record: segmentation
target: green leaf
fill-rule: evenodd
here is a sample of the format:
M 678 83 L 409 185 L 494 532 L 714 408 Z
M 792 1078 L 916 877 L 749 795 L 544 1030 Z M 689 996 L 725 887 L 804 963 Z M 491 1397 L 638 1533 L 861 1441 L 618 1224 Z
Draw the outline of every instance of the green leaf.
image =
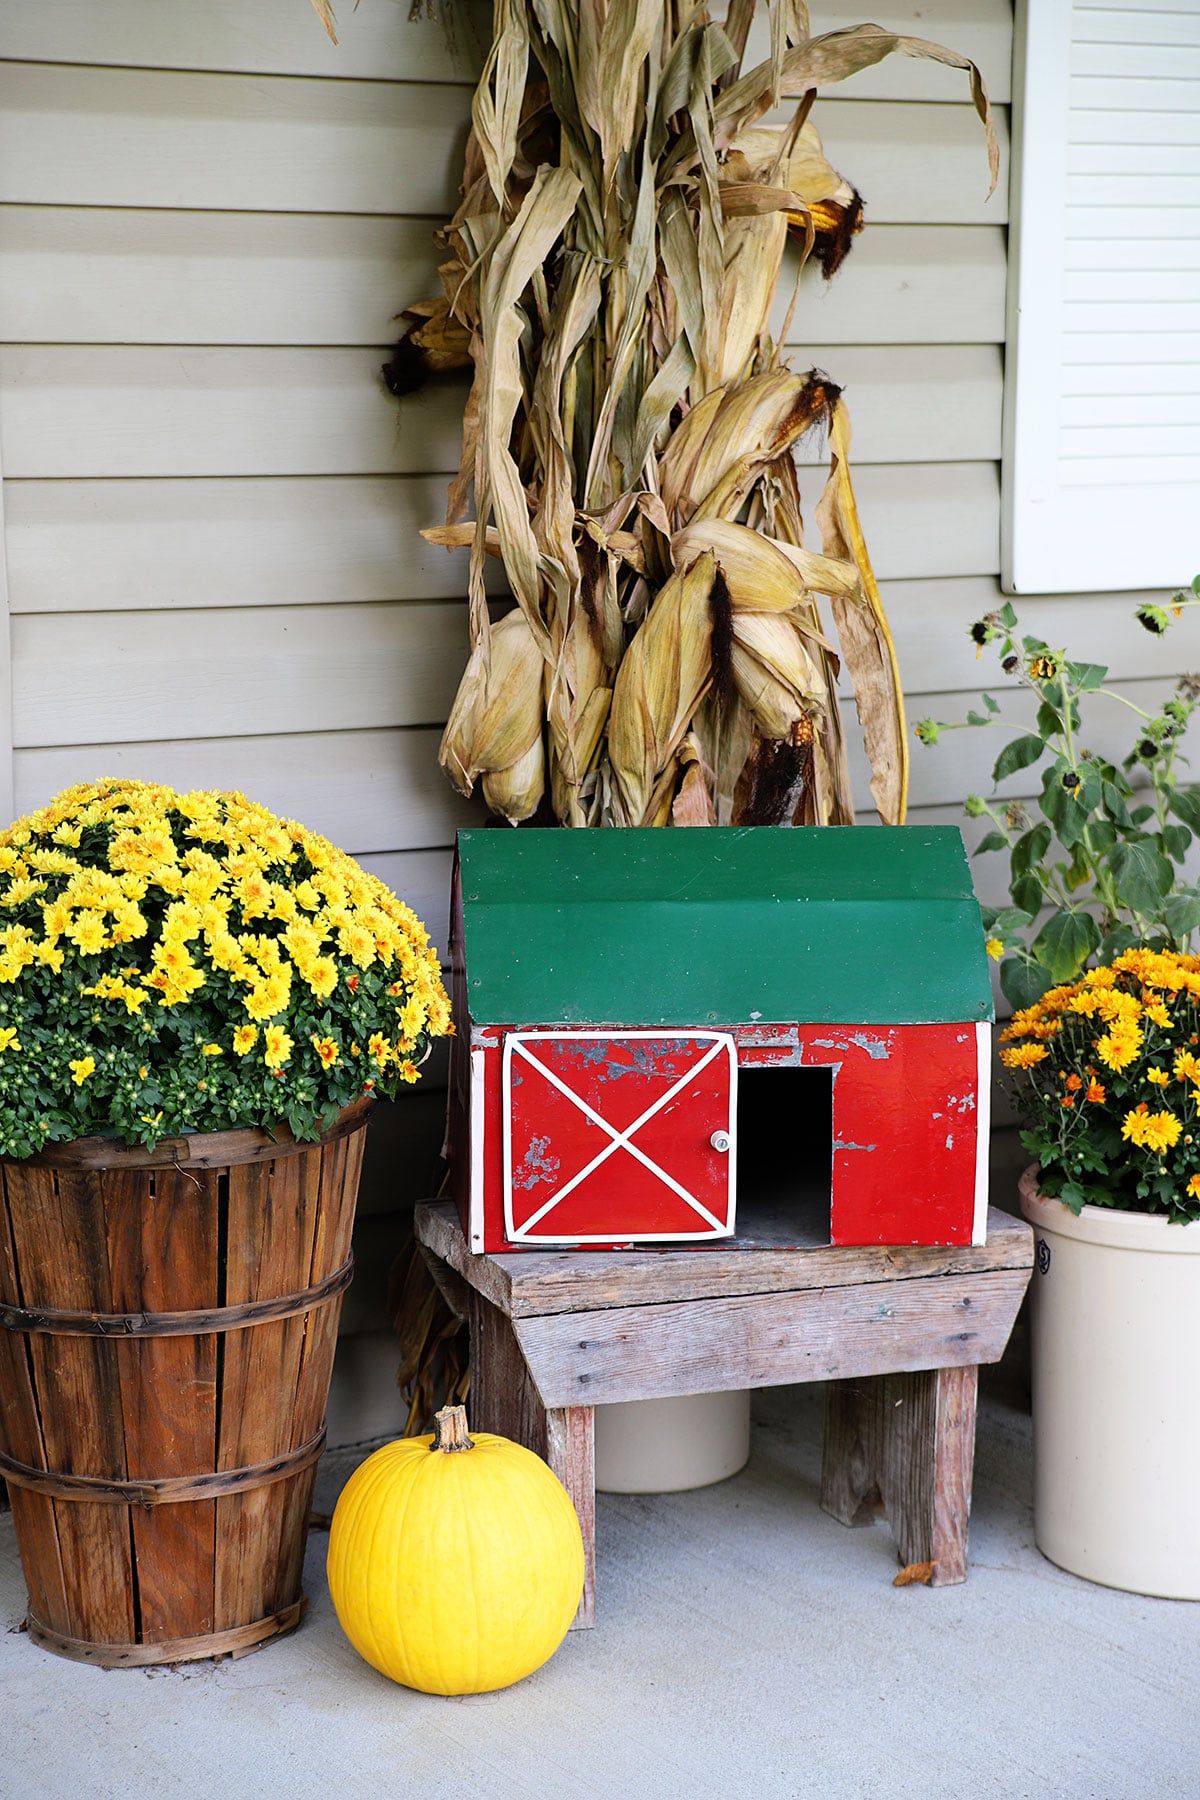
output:
M 1013 957 L 1002 962 L 1000 973 L 1000 983 L 1002 991 L 1014 1010 L 1021 1010 L 1034 1004 L 1053 983 L 1051 978 L 1045 970 L 1022 959 Z
M 1025 874 L 1037 863 L 1043 860 L 1052 840 L 1052 831 L 1048 824 L 1040 823 L 1022 836 L 1013 847 L 1011 859 L 1011 869 L 1014 877 Z
M 1001 832 L 993 830 L 986 834 L 976 847 L 973 854 L 977 855 L 987 852 L 1008 849 L 1008 840 Z
M 1068 674 L 1075 689 L 1082 692 L 1090 691 L 1102 686 L 1108 675 L 1108 667 L 1094 663 L 1080 663 L 1068 662 L 1066 666 Z
M 1150 805 L 1140 805 L 1129 814 L 1131 826 L 1142 826 L 1155 816 L 1155 808 Z
M 1014 880 L 1011 884 L 1011 896 L 1016 906 L 1031 917 L 1035 916 L 1042 906 L 1044 894 L 1043 886 L 1035 874 L 1030 874 Z
M 989 694 L 983 693 L 981 697 L 990 714 L 995 714 L 999 713 L 1000 709 L 999 703 Z
M 1109 852 L 1117 842 L 1117 830 L 1105 819 L 1092 819 L 1089 823 L 1087 833 L 1087 850 L 1095 861 Z
M 1109 858 L 1109 867 L 1114 879 L 1117 895 L 1121 905 L 1134 912 L 1154 914 L 1170 890 L 1175 877 L 1172 866 L 1152 841 L 1144 840 L 1122 841 L 1115 846 Z
M 988 717 L 972 709 L 967 712 L 966 723 L 973 726 L 987 726 L 990 722 Z
M 1003 934 L 1022 930 L 1032 922 L 1033 914 L 1015 907 L 1004 909 L 990 909 L 991 921 Z
M 1036 726 L 1037 730 L 1045 740 L 1061 732 L 1062 728 L 1062 719 L 1058 710 L 1044 700 L 1039 707 Z
M 996 761 L 993 771 L 993 781 L 998 784 L 1009 776 L 1035 763 L 1044 753 L 1045 745 L 1041 737 L 1026 734 L 1006 744 Z
M 1102 800 L 1105 809 L 1116 826 L 1122 829 L 1129 829 L 1132 823 L 1122 789 L 1112 780 L 1107 779 L 1102 782 Z
M 1099 946 L 1100 932 L 1095 920 L 1088 913 L 1060 911 L 1050 918 L 1032 945 L 1032 953 L 1057 983 L 1069 980 L 1082 970 L 1092 952 Z
M 1010 602 L 1006 602 L 999 612 L 999 620 L 1009 631 L 1017 627 L 1018 619 L 1014 608 Z M 1200 576 L 1196 580 L 1200 583 Z M 1199 593 L 1200 588 L 1196 588 Z
M 1062 846 L 1070 851 L 1079 840 L 1087 823 L 1088 814 L 1071 789 L 1062 785 L 1062 774 L 1069 771 L 1064 761 L 1060 759 L 1053 767 L 1044 772 L 1043 779 L 1042 809 L 1053 825 Z
M 1195 889 L 1171 896 L 1163 909 L 1163 918 L 1173 939 L 1181 940 L 1200 927 L 1200 894 Z
M 1099 771 L 1089 762 L 1083 762 L 1079 768 L 1080 788 L 1077 798 L 1080 805 L 1089 813 L 1095 810 L 1101 803 L 1103 784 Z
M 1186 826 L 1164 826 L 1161 836 L 1161 845 L 1165 854 L 1176 862 L 1182 862 L 1194 835 Z
M 1076 845 L 1065 879 L 1068 890 L 1074 893 L 1087 884 L 1092 875 L 1092 868 L 1086 851 L 1081 844 Z
M 1200 834 L 1200 787 L 1194 786 L 1175 788 L 1169 792 L 1167 798 L 1168 810 L 1181 820 L 1195 833 Z

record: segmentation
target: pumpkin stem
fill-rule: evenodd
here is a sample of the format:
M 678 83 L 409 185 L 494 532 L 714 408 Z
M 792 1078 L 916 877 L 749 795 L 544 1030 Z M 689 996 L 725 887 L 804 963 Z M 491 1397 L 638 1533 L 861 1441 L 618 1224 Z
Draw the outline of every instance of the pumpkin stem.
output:
M 436 1413 L 434 1419 L 434 1440 L 430 1447 L 430 1451 L 441 1451 L 449 1453 L 465 1451 L 475 1447 L 468 1434 L 466 1408 L 461 1405 L 452 1405 L 443 1408 Z

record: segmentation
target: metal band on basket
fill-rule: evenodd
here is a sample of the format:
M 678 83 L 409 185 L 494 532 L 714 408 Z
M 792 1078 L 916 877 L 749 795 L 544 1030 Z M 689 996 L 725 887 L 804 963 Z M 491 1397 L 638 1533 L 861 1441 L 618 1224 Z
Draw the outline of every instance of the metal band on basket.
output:
M 290 1317 L 325 1303 L 345 1290 L 353 1277 L 354 1261 L 352 1253 L 342 1266 L 318 1284 L 291 1294 L 217 1308 L 157 1313 L 144 1312 L 107 1314 L 39 1308 L 27 1309 L 0 1302 L 0 1328 L 19 1333 L 46 1333 L 113 1338 L 173 1336 L 224 1332 Z
M 147 1666 L 206 1657 L 238 1657 L 273 1638 L 290 1632 L 298 1625 L 308 1605 L 304 1596 L 278 1612 L 251 1623 L 200 1635 L 131 1643 L 99 1643 L 62 1634 L 43 1624 L 30 1609 L 26 1620 L 30 1639 L 64 1657 L 106 1668 Z
M 324 1423 L 317 1434 L 297 1448 L 269 1461 L 232 1470 L 177 1477 L 106 1479 L 36 1469 L 0 1452 L 0 1475 L 18 1486 L 58 1498 L 142 1505 L 149 1507 L 191 1500 L 203 1500 L 262 1486 L 294 1474 L 316 1462 L 325 1447 L 326 1430 Z

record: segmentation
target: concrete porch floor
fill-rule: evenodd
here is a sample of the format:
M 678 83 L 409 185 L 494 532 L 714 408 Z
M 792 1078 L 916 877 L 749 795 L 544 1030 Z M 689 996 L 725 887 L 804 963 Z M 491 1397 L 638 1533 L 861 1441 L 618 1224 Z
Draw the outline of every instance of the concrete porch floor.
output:
M 600 1496 L 598 1507 L 598 1627 L 570 1635 L 554 1658 L 526 1682 L 498 1694 L 453 1700 L 420 1695 L 389 1683 L 360 1660 L 340 1633 L 324 1580 L 325 1534 L 311 1534 L 306 1571 L 309 1612 L 298 1633 L 240 1661 L 104 1673 L 44 1653 L 19 1632 L 25 1597 L 9 1514 L 0 1517 L 0 1796 L 12 1800 L 248 1800 L 262 1796 L 516 1800 L 545 1794 L 672 1800 L 677 1796 L 813 1796 L 815 1800 L 975 1800 L 976 1796 L 1125 1800 L 1200 1796 L 1200 1604 L 1152 1600 L 1093 1586 L 1055 1569 L 1034 1548 L 1031 1515 L 1031 1427 L 1020 1381 L 1003 1366 L 983 1377 L 968 1583 L 952 1589 L 894 1588 L 895 1550 L 886 1524 L 850 1532 L 819 1511 L 820 1389 L 783 1388 L 756 1395 L 752 1460 L 743 1474 L 710 1489 L 656 1498 Z M 315 1504 L 327 1511 L 362 1453 L 340 1451 L 323 1459 Z

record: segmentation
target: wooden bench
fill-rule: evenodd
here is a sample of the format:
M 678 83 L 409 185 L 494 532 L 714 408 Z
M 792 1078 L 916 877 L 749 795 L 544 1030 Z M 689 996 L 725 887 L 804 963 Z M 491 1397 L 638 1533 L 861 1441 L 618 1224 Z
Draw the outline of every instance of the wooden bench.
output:
M 992 1208 L 986 1245 L 962 1248 L 785 1246 L 759 1235 L 701 1248 L 471 1254 L 452 1205 L 432 1202 L 416 1208 L 416 1239 L 448 1304 L 471 1324 L 471 1424 L 516 1439 L 544 1457 L 568 1489 L 581 1520 L 587 1573 L 576 1627 L 594 1623 L 594 1406 L 603 1403 L 828 1380 L 821 1505 L 843 1523 L 857 1526 L 886 1513 L 904 1565 L 930 1564 L 934 1586 L 965 1580 L 974 1447 L 978 1366 L 1000 1359 L 1031 1275 L 1034 1237 L 1025 1222 Z

